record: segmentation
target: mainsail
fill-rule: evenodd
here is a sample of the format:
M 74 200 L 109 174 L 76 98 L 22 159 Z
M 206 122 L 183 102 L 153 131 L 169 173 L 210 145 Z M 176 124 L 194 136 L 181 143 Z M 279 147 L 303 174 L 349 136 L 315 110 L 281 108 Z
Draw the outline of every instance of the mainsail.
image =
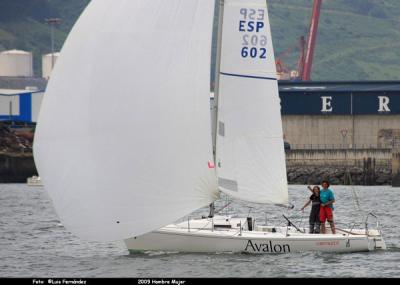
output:
M 216 162 L 219 187 L 221 191 L 233 197 L 250 202 L 261 203 L 288 204 L 288 195 L 283 137 L 275 63 L 268 12 L 265 0 L 225 0 L 222 30 L 222 43 L 218 99 L 217 146 Z
M 214 0 L 114 0 L 98 0 L 91 2 L 73 29 L 64 46 L 49 83 L 42 105 L 35 138 L 34 153 L 37 167 L 62 222 L 70 231 L 84 239 L 103 241 L 119 240 L 142 234 L 157 229 L 182 217 L 212 202 L 217 194 L 215 171 L 212 167 L 212 153 L 209 106 L 209 87 L 212 29 L 214 10 Z

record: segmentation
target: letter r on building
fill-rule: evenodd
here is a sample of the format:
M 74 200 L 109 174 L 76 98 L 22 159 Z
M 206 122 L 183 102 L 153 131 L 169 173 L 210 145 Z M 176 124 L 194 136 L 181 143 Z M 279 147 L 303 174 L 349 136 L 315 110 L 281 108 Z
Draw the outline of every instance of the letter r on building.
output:
M 389 97 L 383 96 L 378 96 L 379 100 L 379 108 L 378 112 L 390 112 L 390 110 L 389 105 L 390 101 Z

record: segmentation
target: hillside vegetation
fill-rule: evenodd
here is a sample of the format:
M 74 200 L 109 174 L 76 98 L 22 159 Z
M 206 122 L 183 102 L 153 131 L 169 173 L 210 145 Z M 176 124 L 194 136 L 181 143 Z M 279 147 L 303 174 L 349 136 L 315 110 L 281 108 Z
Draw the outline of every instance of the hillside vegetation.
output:
M 56 29 L 54 38 L 56 51 L 61 48 L 70 30 L 77 19 L 90 0 L 0 0 L 0 50 L 15 49 L 20 49 L 33 52 L 34 56 L 34 70 L 36 76 L 41 76 L 41 56 L 51 52 L 51 42 L 50 29 L 45 20 L 51 18 L 61 18 L 62 22 Z
M 400 80 L 400 1 L 396 0 L 324 0 L 323 4 L 312 76 L 313 80 Z M 312 0 L 270 0 L 271 24 L 276 56 L 292 47 L 296 47 L 299 36 L 307 34 L 311 15 Z M 294 51 L 282 59 L 290 67 L 294 68 L 297 60 L 298 52 Z
M 312 78 L 316 80 L 400 80 L 400 1 L 396 0 L 324 0 L 323 4 Z M 35 52 L 34 68 L 37 76 L 41 75 L 41 55 L 50 52 L 50 30 L 45 21 L 46 18 L 58 17 L 64 19 L 57 29 L 55 38 L 56 50 L 60 49 L 73 24 L 90 0 L 0 0 L 0 50 L 16 48 Z M 307 35 L 313 0 L 268 0 L 270 11 L 272 31 L 276 56 L 281 57 L 286 66 L 291 69 L 295 68 L 298 56 L 298 40 L 301 35 Z

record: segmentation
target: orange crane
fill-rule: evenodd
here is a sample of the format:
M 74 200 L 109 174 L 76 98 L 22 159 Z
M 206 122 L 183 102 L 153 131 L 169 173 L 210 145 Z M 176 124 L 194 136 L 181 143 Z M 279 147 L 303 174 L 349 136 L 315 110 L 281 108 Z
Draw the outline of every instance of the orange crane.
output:
M 310 27 L 309 38 L 308 36 L 307 46 L 304 64 L 304 69 L 302 75 L 302 79 L 303 81 L 310 80 L 311 78 L 311 74 L 314 55 L 316 43 L 318 27 L 319 23 L 320 14 L 321 12 L 322 0 L 314 0 L 313 12 Z
M 289 69 L 283 62 L 283 58 L 287 55 L 291 53 L 292 49 L 293 48 L 289 48 L 289 49 L 280 54 L 280 55 L 276 60 L 276 68 L 278 75 L 279 78 L 282 79 L 287 79 L 289 75 Z
M 299 42 L 300 55 L 298 61 L 297 65 L 297 69 L 294 73 L 289 76 L 292 78 L 299 79 L 305 81 L 311 80 L 312 67 L 317 37 L 318 28 L 321 11 L 322 4 L 322 0 L 314 0 L 312 15 L 311 20 L 308 37 L 306 41 L 304 36 L 300 37 Z M 290 73 L 283 63 L 281 57 L 278 57 L 276 60 L 277 71 L 281 78 L 285 78 L 285 74 Z M 288 51 L 282 53 L 286 55 Z

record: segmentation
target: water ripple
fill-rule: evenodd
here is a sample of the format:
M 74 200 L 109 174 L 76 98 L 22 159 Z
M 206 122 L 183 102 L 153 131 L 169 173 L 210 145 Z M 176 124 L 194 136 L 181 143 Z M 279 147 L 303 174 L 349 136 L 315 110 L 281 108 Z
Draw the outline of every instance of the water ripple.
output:
M 63 276 L 74 277 L 146 277 L 150 276 L 173 277 L 296 277 L 400 277 L 400 241 L 399 237 L 400 213 L 400 197 L 397 190 L 390 187 L 356 187 L 362 207 L 373 211 L 379 216 L 388 250 L 365 253 L 341 254 L 314 252 L 295 253 L 288 255 L 258 255 L 225 253 L 213 254 L 191 254 L 175 252 L 151 252 L 130 254 L 122 242 L 104 243 L 82 241 L 70 233 L 63 227 L 55 213 L 49 197 L 43 188 L 32 188 L 22 184 L 0 184 L 0 277 L 36 277 L 40 276 L 53 277 Z M 242 215 L 247 215 L 249 211 L 258 222 L 284 225 L 281 210 L 273 207 L 248 204 L 241 201 L 234 201 L 224 212 L 228 213 L 234 211 Z M 353 205 L 351 187 L 333 187 L 336 197 L 335 217 L 338 223 L 344 227 L 350 224 L 353 218 L 361 216 Z M 305 186 L 291 186 L 290 193 L 295 210 L 287 213 L 297 223 L 307 228 L 307 213 L 301 214 L 296 210 L 302 206 L 308 198 L 309 193 Z M 207 214 L 208 209 L 201 209 L 191 216 Z M 225 204 L 225 199 L 216 202 L 217 209 Z M 320 268 L 330 268 L 323 272 Z M 360 218 L 359 223 L 364 224 Z

